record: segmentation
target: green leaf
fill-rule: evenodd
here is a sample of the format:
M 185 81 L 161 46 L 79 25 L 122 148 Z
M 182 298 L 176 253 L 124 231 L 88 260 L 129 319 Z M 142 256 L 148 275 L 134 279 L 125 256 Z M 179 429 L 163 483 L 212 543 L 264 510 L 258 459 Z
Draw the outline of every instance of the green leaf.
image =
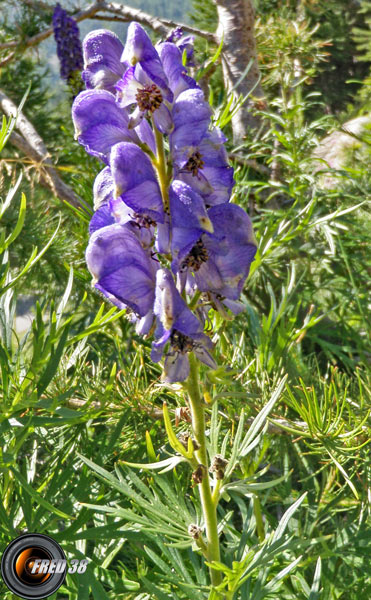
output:
M 42 497 L 43 496 L 36 491 L 28 484 L 26 480 L 16 468 L 10 465 L 9 468 L 13 473 L 15 477 L 20 483 L 22 487 L 37 503 L 45 508 L 50 512 L 60 517 L 69 521 L 74 517 L 65 513 L 55 507 Z

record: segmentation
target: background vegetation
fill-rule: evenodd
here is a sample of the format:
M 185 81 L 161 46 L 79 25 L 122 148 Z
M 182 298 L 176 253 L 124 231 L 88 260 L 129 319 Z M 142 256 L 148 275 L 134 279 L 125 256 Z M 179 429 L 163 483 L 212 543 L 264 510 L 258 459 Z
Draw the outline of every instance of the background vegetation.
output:
M 367 125 L 346 149 L 338 148 L 342 166 L 326 163 L 326 144 L 320 158 L 315 150 L 324 137 L 358 115 L 370 115 L 370 2 L 258 0 L 256 34 L 266 103 L 255 102 L 261 125 L 240 148 L 233 148 L 236 184 L 233 201 L 249 209 L 260 248 L 243 296 L 246 310 L 225 328 L 213 313 L 209 323 L 220 340 L 216 357 L 226 367 L 208 375 L 205 392 L 217 394 L 219 403 L 209 410 L 228 451 L 271 397 L 279 379 L 288 376 L 256 447 L 241 460 L 222 503 L 224 558 L 235 578 L 234 561 L 242 561 L 246 580 L 238 593 L 241 599 L 279 598 L 283 600 L 356 600 L 371 596 L 371 517 L 370 409 L 369 278 L 371 134 Z M 206 577 L 186 529 L 196 519 L 198 502 L 190 481 L 190 472 L 182 465 L 161 475 L 128 469 L 124 461 L 143 463 L 166 458 L 168 449 L 160 409 L 165 398 L 173 416 L 182 403 L 177 388 L 159 386 L 160 369 L 149 360 L 150 342 L 139 339 L 123 313 L 109 306 L 93 291 L 84 261 L 88 217 L 57 199 L 40 185 L 40 166 L 26 160 L 7 138 L 14 123 L 4 120 L 0 138 L 1 215 L 0 228 L 0 434 L 0 552 L 15 536 L 25 531 L 45 532 L 60 542 L 70 558 L 90 557 L 87 574 L 69 577 L 52 600 L 125 600 L 207 598 Z M 23 53 L 0 70 L 0 86 L 18 106 L 29 89 L 23 109 L 43 138 L 60 175 L 91 208 L 91 186 L 100 166 L 75 143 L 70 115 L 71 93 L 56 77 L 56 64 L 48 44 L 38 51 Z M 216 16 L 212 0 L 185 4 L 139 0 L 130 4 L 157 15 L 192 22 L 204 29 L 215 30 Z M 44 30 L 47 18 L 20 2 L 2 1 L 3 40 Z M 230 138 L 228 102 L 217 61 L 208 80 L 210 100 L 216 119 Z M 197 40 L 198 68 L 216 52 L 215 46 Z M 186 433 L 188 424 L 180 418 L 176 431 Z M 13 597 L 0 582 L 2 598 Z M 32 324 L 28 327 L 19 317 L 27 313 Z M 16 5 L 17 21 L 8 10 Z M 291 507 L 285 525 L 281 516 Z

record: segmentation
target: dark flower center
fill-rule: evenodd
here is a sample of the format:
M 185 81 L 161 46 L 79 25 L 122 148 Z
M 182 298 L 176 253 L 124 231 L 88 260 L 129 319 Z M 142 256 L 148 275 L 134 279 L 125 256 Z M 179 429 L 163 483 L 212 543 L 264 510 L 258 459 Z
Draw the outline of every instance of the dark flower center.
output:
M 199 151 L 195 151 L 188 160 L 184 168 L 188 171 L 192 173 L 193 177 L 198 175 L 198 170 L 203 168 L 204 164 L 204 161 L 202 160 L 202 156 Z
M 192 351 L 195 345 L 193 339 L 189 337 L 175 329 L 174 329 L 170 337 L 171 345 L 173 350 L 180 353 L 184 354 Z
M 194 271 L 198 271 L 203 263 L 207 261 L 209 257 L 208 252 L 201 239 L 199 239 L 189 253 L 183 262 L 181 266 L 181 270 L 188 268 L 188 267 Z
M 162 94 L 160 89 L 154 84 L 152 84 L 138 90 L 136 96 L 136 100 L 141 111 L 148 111 L 152 113 L 159 108 L 163 100 Z
M 152 226 L 156 226 L 156 222 L 151 219 L 150 217 L 141 215 L 140 215 L 136 213 L 134 214 L 135 222 L 140 228 L 144 228 L 148 229 Z

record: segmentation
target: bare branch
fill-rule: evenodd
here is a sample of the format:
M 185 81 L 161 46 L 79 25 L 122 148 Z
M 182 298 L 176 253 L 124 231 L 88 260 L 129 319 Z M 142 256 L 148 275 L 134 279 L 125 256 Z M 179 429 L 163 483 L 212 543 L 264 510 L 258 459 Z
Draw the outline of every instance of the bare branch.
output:
M 3 67 L 10 62 L 12 61 L 15 56 L 15 51 L 13 51 L 6 57 L 0 61 L 0 68 Z
M 133 8 L 113 2 L 97 1 L 86 9 L 75 13 L 72 17 L 78 22 L 87 19 L 92 19 L 97 18 L 97 13 L 108 12 L 128 21 L 136 21 L 145 26 L 147 26 L 164 36 L 168 34 L 170 29 L 177 27 L 181 27 L 184 31 L 200 36 L 212 42 L 216 42 L 214 34 L 184 24 L 180 24 L 170 20 L 154 17 L 138 9 Z M 0 44 L 0 50 L 4 49 L 19 48 L 25 49 L 35 46 L 53 34 L 53 28 L 51 27 L 23 41 L 17 40 L 13 40 L 6 42 Z M 36 9 L 50 9 L 51 7 L 42 2 L 35 0 L 24 0 L 27 5 Z M 104 14 L 98 14 L 99 18 L 104 17 Z
M 10 142 L 32 160 L 40 172 L 42 183 L 51 190 L 53 194 L 77 208 L 86 209 L 86 205 L 64 181 L 60 178 L 55 169 L 47 149 L 42 139 L 35 129 L 22 112 L 18 112 L 16 105 L 12 102 L 4 92 L 0 90 L 0 106 L 3 112 L 9 117 L 13 117 L 17 116 L 16 127 L 20 134 L 13 131 L 10 137 Z

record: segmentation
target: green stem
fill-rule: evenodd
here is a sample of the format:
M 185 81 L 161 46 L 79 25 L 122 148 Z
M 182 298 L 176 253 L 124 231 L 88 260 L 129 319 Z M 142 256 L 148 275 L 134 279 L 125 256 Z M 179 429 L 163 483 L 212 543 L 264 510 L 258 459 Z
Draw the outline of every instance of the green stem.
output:
M 163 136 L 159 130 L 158 130 L 153 121 L 153 128 L 155 136 L 157 154 L 156 159 L 155 166 L 157 171 L 159 183 L 163 200 L 163 204 L 165 212 L 169 213 L 169 195 L 168 186 L 169 180 L 167 172 L 167 166 L 164 145 Z
M 205 415 L 203 403 L 199 388 L 198 369 L 198 361 L 192 352 L 189 356 L 190 364 L 190 373 L 187 383 L 187 388 L 192 418 L 193 434 L 200 448 L 195 452 L 198 462 L 206 467 L 202 482 L 198 485 L 206 527 L 207 547 L 207 558 L 209 562 L 214 561 L 220 562 L 220 555 L 219 540 L 217 526 L 217 518 L 216 505 L 213 501 L 208 470 L 208 461 L 206 447 L 205 424 Z M 210 567 L 210 575 L 212 585 L 216 586 L 220 584 L 222 580 L 222 573 Z

